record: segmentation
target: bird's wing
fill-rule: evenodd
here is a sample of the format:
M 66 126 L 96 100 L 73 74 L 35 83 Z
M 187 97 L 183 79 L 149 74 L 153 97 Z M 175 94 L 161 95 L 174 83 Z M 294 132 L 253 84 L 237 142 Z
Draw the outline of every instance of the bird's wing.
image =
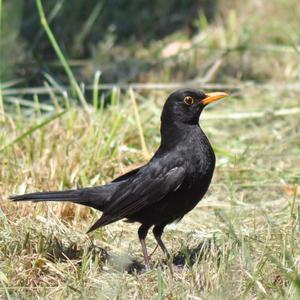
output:
M 115 183 L 113 182 L 118 182 L 126 180 L 135 175 L 142 167 L 137 167 L 139 168 L 136 168 L 116 178 L 111 182 Z
M 171 157 L 167 157 L 154 160 L 140 169 L 138 171 L 133 178 L 122 184 L 112 197 L 110 203 L 105 208 L 102 216 L 92 227 L 89 231 L 91 231 L 99 227 L 121 219 L 133 214 L 141 209 L 161 200 L 165 195 L 177 189 L 182 183 L 184 179 L 185 171 L 184 161 L 181 159 L 176 159 Z

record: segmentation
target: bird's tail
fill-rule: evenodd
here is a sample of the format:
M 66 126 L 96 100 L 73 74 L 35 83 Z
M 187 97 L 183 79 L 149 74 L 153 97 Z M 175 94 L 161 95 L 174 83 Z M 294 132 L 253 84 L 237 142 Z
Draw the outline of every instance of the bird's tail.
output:
M 87 206 L 91 207 L 103 212 L 105 208 L 110 202 L 115 192 L 122 183 L 120 182 L 116 182 L 101 186 L 86 188 L 79 189 L 75 190 L 57 191 L 49 192 L 41 192 L 10 196 L 9 199 L 16 202 L 23 201 L 43 202 L 46 201 L 70 202 Z M 102 226 L 111 223 L 106 220 L 104 224 L 102 218 L 100 223 L 98 220 L 91 228 L 88 232 L 90 232 Z
M 80 189 L 78 190 L 55 191 L 51 192 L 42 192 L 32 193 L 20 195 L 13 195 L 8 198 L 15 202 L 31 201 L 35 202 L 54 201 L 62 201 L 75 203 L 84 205 L 92 207 L 102 211 L 105 199 L 101 199 L 99 193 L 93 192 L 93 189 Z
M 69 190 L 65 191 L 44 192 L 42 192 L 32 193 L 20 195 L 15 195 L 8 197 L 13 201 L 31 201 L 35 202 L 44 201 L 75 201 L 80 200 L 78 191 L 74 190 Z

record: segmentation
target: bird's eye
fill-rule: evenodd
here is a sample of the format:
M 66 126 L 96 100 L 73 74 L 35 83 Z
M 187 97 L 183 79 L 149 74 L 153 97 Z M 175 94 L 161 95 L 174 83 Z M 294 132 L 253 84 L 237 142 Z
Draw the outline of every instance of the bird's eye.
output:
M 186 96 L 184 99 L 184 102 L 185 104 L 190 106 L 190 105 L 194 104 L 194 98 L 190 96 Z

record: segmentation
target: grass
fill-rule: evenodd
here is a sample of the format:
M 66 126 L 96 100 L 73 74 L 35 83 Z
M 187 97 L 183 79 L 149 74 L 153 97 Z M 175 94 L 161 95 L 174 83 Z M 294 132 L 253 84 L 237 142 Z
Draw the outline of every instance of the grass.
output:
M 289 7 L 275 0 L 256 15 L 249 14 L 254 10 L 249 1 L 242 11 L 238 6 L 230 13 L 223 9 L 227 19 L 221 18 L 202 33 L 205 37 L 205 45 L 211 49 L 241 45 L 240 41 L 255 41 L 257 47 L 268 45 L 281 51 L 284 44 L 289 50 L 281 52 L 253 51 L 247 46 L 243 52 L 233 51 L 221 57 L 222 63 L 212 74 L 211 81 L 240 86 L 231 92 L 232 96 L 205 111 L 200 122 L 216 151 L 217 165 L 211 188 L 203 201 L 179 223 L 169 225 L 164 236 L 167 246 L 175 256 L 179 250 L 186 255 L 184 267 L 160 264 L 165 259 L 158 249 L 151 257 L 157 265 L 150 272 L 130 274 L 124 270 L 131 259 L 143 261 L 136 233 L 138 225 L 119 222 L 103 228 L 88 236 L 84 233 L 100 214 L 87 208 L 68 204 L 47 203 L 31 204 L 15 204 L 6 200 L 10 194 L 41 190 L 52 190 L 103 184 L 115 177 L 145 162 L 149 151 L 151 155 L 159 144 L 159 117 L 168 89 L 131 90 L 115 88 L 104 92 L 96 89 L 100 81 L 100 73 L 95 74 L 91 102 L 87 109 L 81 108 L 63 88 L 54 91 L 55 81 L 48 77 L 48 101 L 44 104 L 37 95 L 33 96 L 34 102 L 29 102 L 20 95 L 13 97 L 6 94 L 13 88 L 3 88 L 5 118 L 0 124 L 0 196 L 0 295 L 4 298 L 73 298 L 164 299 L 300 299 L 300 187 L 300 162 L 299 91 L 293 88 L 282 89 L 277 87 L 283 83 L 288 87 L 297 84 L 299 77 L 299 54 L 283 34 L 287 29 L 292 35 L 296 33 L 292 23 L 286 23 Z M 248 14 L 249 19 L 269 18 L 264 31 L 260 23 L 245 33 Z M 199 60 L 214 61 L 216 57 L 214 51 L 196 48 Z M 206 249 L 207 254 L 193 260 L 187 254 L 201 245 Z M 164 80 L 175 67 L 167 61 L 164 75 L 158 71 L 156 79 Z M 149 249 L 154 250 L 156 243 L 150 234 L 147 242 Z M 278 5 L 282 12 L 274 20 L 272 12 Z M 182 59 L 191 61 L 190 49 Z M 278 29 L 268 36 L 270 28 Z
M 66 60 L 64 55 L 61 50 L 50 28 L 47 20 L 45 16 L 44 10 L 42 5 L 41 0 L 36 0 L 36 4 L 38 11 L 40 19 L 41 24 L 45 31 L 53 48 L 59 59 L 67 75 L 71 85 L 79 99 L 83 107 L 86 108 L 87 104 L 82 92 L 77 82 L 71 69 Z

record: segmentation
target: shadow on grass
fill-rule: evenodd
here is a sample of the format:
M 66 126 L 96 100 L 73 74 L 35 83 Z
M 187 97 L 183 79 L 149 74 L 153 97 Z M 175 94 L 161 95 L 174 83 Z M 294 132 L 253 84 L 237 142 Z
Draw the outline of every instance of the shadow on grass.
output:
M 45 256 L 49 261 L 54 262 L 64 262 L 72 260 L 75 264 L 80 265 L 82 264 L 83 258 L 89 258 L 94 261 L 98 261 L 100 265 L 101 265 L 107 261 L 109 257 L 109 255 L 105 249 L 94 245 L 92 243 L 87 247 L 79 247 L 76 243 L 72 243 L 67 245 L 61 240 L 54 236 L 55 237 L 49 237 L 43 242 L 42 248 L 39 243 L 37 251 Z
M 221 251 L 214 245 L 212 240 L 209 239 L 205 241 L 202 241 L 196 246 L 192 248 L 187 248 L 183 249 L 175 254 L 171 259 L 172 265 L 178 268 L 182 268 L 186 267 L 190 268 L 196 263 L 202 261 L 208 260 L 212 256 L 217 257 L 217 262 L 219 266 L 220 262 L 221 256 Z M 141 263 L 133 259 L 132 263 L 127 266 L 126 270 L 129 274 L 138 273 L 143 273 L 145 270 L 145 266 Z M 155 265 L 164 269 L 170 265 L 170 261 L 165 259 Z
M 64 262 L 72 260 L 76 265 L 81 266 L 86 257 L 99 264 L 100 269 L 103 265 L 107 264 L 120 271 L 125 271 L 131 274 L 140 274 L 145 272 L 145 265 L 137 260 L 126 256 L 111 254 L 108 253 L 106 249 L 102 248 L 91 243 L 89 247 L 81 248 L 76 244 L 74 243 L 67 245 L 55 237 L 50 238 L 48 237 L 46 244 L 43 245 L 43 250 L 38 252 L 42 253 L 47 259 L 53 262 Z M 220 264 L 221 253 L 213 241 L 209 239 L 201 242 L 193 248 L 185 248 L 175 254 L 170 260 L 164 259 L 158 262 L 154 262 L 154 268 L 159 267 L 166 268 L 170 265 L 170 261 L 172 261 L 172 265 L 178 268 L 191 267 L 198 262 L 207 260 L 210 257 L 217 257 L 217 263 Z

